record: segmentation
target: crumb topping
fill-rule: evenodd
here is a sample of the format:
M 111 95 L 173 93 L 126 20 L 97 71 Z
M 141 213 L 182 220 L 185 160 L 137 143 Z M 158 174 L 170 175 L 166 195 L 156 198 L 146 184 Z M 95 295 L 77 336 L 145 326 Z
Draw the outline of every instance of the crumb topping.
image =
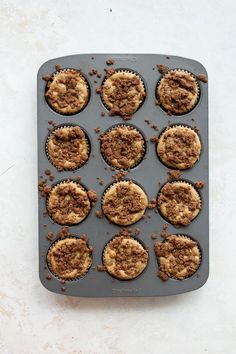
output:
M 62 113 L 69 114 L 73 114 L 78 112 L 84 108 L 88 102 L 89 96 L 89 89 L 86 81 L 82 74 L 78 70 L 71 69 L 59 71 L 54 75 L 51 76 L 50 81 L 48 81 L 45 96 L 49 104 L 55 109 Z
M 163 163 L 170 167 L 178 169 L 186 169 L 192 167 L 196 162 L 199 158 L 201 151 L 201 143 L 198 134 L 192 129 L 188 127 L 180 126 L 175 126 L 171 127 L 167 127 L 161 135 L 160 135 L 157 146 L 157 152 L 159 156 Z
M 62 225 L 72 225 L 77 224 L 83 221 L 86 217 L 90 211 L 91 207 L 90 199 L 87 192 L 79 183 L 68 181 L 69 182 L 64 182 L 57 185 L 52 189 L 48 197 L 47 205 L 47 209 L 49 214 L 53 220 Z
M 156 242 L 155 246 L 155 250 L 156 256 L 158 260 L 159 266 L 159 277 L 163 280 L 167 280 L 169 277 L 181 280 L 193 275 L 199 266 L 201 257 L 199 248 L 196 241 L 181 235 L 171 235 L 166 238 L 164 242 Z
M 105 248 L 103 257 L 104 265 L 108 273 L 119 279 L 131 279 L 135 278 L 144 271 L 147 265 L 148 259 L 148 253 L 146 249 L 136 240 L 131 237 L 130 231 L 126 230 L 123 230 L 111 240 Z
M 180 114 L 185 113 L 191 110 L 197 102 L 198 98 L 198 85 L 196 80 L 194 76 L 190 73 L 184 71 L 178 70 L 171 70 L 164 75 L 161 79 L 157 88 L 158 100 L 161 106 L 167 111 L 173 114 Z
M 134 223 L 142 218 L 148 205 L 148 200 L 146 195 L 142 189 L 136 184 L 131 181 L 123 181 L 115 183 L 111 186 L 105 194 L 103 200 L 103 212 L 107 217 L 111 221 L 116 224 L 121 225 L 130 225 Z
M 77 278 L 85 274 L 89 268 L 91 264 L 92 259 L 90 250 L 87 244 L 83 239 L 75 238 L 65 238 L 55 243 L 49 251 L 47 255 L 47 259 L 49 267 L 53 273 L 62 279 L 72 279 Z
M 145 144 L 144 139 L 141 133 L 134 128 L 130 126 L 119 126 L 113 128 L 109 131 L 104 134 L 100 136 L 101 144 L 101 151 L 107 161 L 113 166 L 119 168 L 131 168 L 135 166 L 143 157 Z
M 128 72 L 114 72 L 105 80 L 105 81 L 102 87 L 102 97 L 104 102 L 107 106 L 110 112 L 111 116 L 115 115 L 119 115 L 126 119 L 130 119 L 130 117 L 139 107 L 143 100 L 145 96 L 145 91 L 144 86 L 139 76 L 136 74 Z
M 59 171 L 70 169 L 72 170 L 82 166 L 89 158 L 89 151 L 88 142 L 84 132 L 79 126 L 74 126 L 70 127 L 64 127 L 58 128 L 49 136 L 47 144 L 47 151 L 50 159 Z
M 159 194 L 157 201 L 158 206 L 159 210 L 164 217 L 174 225 L 188 225 L 198 214 L 200 210 L 201 206 L 201 202 L 199 194 L 193 186 L 185 182 L 181 181 L 176 181 L 178 182 L 167 183 L 163 186 Z

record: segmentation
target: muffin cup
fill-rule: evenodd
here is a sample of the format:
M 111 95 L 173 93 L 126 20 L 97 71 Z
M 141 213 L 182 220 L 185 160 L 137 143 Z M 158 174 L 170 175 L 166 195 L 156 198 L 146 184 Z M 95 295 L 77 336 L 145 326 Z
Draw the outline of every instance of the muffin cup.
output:
M 87 79 L 83 73 L 80 70 L 71 68 L 64 68 L 66 69 L 61 69 L 51 74 L 51 78 L 48 82 L 52 82 L 53 78 L 59 74 L 60 73 L 69 71 L 73 70 L 77 72 L 83 79 L 85 83 L 88 90 L 88 98 L 86 104 L 79 110 L 73 113 L 66 113 L 62 112 L 51 105 L 49 101 L 46 96 L 46 92 L 48 91 L 49 87 L 48 83 L 47 83 L 45 88 L 45 92 L 44 96 L 47 103 L 50 108 L 57 113 L 64 116 L 72 116 L 77 114 L 81 112 L 85 109 L 89 102 L 91 94 L 91 92 L 88 80 Z
M 55 245 L 57 243 L 62 240 L 67 239 L 79 239 L 82 237 L 78 237 L 74 235 L 69 235 L 71 236 L 68 236 L 61 238 L 58 239 L 53 242 L 48 249 L 46 257 L 46 261 L 48 268 L 53 275 L 58 279 L 60 280 L 64 280 L 68 282 L 72 282 L 80 279 L 84 277 L 89 271 L 91 267 L 93 260 L 92 256 L 92 252 L 90 250 L 90 257 L 91 255 L 90 263 L 89 267 L 87 269 L 84 273 L 77 277 L 73 278 L 63 278 L 58 276 L 53 270 L 50 265 L 50 264 L 47 259 L 47 256 L 49 252 Z M 89 246 L 88 243 L 87 241 L 87 246 Z
M 188 74 L 193 78 L 194 78 L 197 88 L 197 98 L 195 103 L 192 107 L 192 108 L 184 112 L 180 113 L 175 113 L 169 112 L 174 116 L 181 116 L 187 114 L 193 110 L 197 105 L 199 103 L 201 91 L 200 88 L 198 81 L 195 75 L 191 72 L 184 69 L 177 68 L 175 69 L 171 69 L 165 72 L 158 81 L 156 87 L 155 91 L 156 95 L 156 98 L 159 106 L 163 111 L 168 112 L 168 111 L 164 106 L 160 104 L 158 92 L 158 88 L 162 79 L 166 76 L 165 75 L 171 72 L 176 72 L 176 71 L 180 72 L 184 72 Z
M 75 171 L 79 169 L 87 163 L 90 157 L 91 149 L 91 145 L 90 140 L 86 131 L 79 125 L 70 123 L 71 124 L 64 124 L 58 125 L 53 129 L 50 131 L 46 139 L 45 146 L 45 152 L 47 157 L 49 161 L 58 171 L 58 172 L 69 171 Z M 75 126 L 79 126 L 85 135 L 86 143 L 88 151 L 88 159 L 81 165 L 75 168 L 66 168 L 68 169 L 63 168 L 62 170 L 58 170 L 58 168 L 51 159 L 48 150 L 48 145 L 50 137 L 58 130 L 62 128 L 66 128 L 77 127 Z
M 138 161 L 131 167 L 129 167 L 125 168 L 112 165 L 107 159 L 105 155 L 103 153 L 101 149 L 101 142 L 100 145 L 100 151 L 102 156 L 104 160 L 109 166 L 114 168 L 118 170 L 121 170 L 128 171 L 134 168 L 140 164 L 143 160 L 146 153 L 147 149 L 146 139 L 145 139 L 144 135 L 138 128 L 131 124 L 117 124 L 113 126 L 112 126 L 103 133 L 103 135 L 104 135 L 109 132 L 116 128 L 129 127 L 133 128 L 134 130 L 140 134 L 141 134 L 144 143 L 142 151 L 142 156 L 139 161 Z
M 104 257 L 105 251 L 111 242 L 115 239 L 121 237 L 119 236 L 114 236 L 105 246 L 103 250 L 102 257 L 102 261 L 104 268 L 105 266 L 105 271 L 113 278 L 118 280 L 127 282 L 136 279 L 143 274 L 148 266 L 149 262 L 149 253 L 147 248 L 141 241 L 136 238 L 135 238 L 132 236 L 128 236 L 126 237 L 134 240 L 138 242 L 146 251 L 148 255 L 148 259 L 145 267 L 142 272 L 135 277 L 128 279 L 124 279 L 117 277 L 109 272 L 106 267 Z
M 142 100 L 142 101 L 137 108 L 131 115 L 132 115 L 138 111 L 140 109 L 144 102 L 146 97 L 146 89 L 143 78 L 140 75 L 140 74 L 132 70 L 128 69 L 117 69 L 113 71 L 115 72 L 113 73 L 130 73 L 136 75 L 140 80 L 142 84 L 142 86 L 144 90 L 145 95 Z M 111 110 L 106 103 L 103 98 L 103 88 L 105 81 L 110 77 L 106 75 L 103 80 L 101 86 L 102 91 L 100 95 L 102 102 L 106 109 L 109 111 Z
M 72 224 L 66 223 L 67 224 L 62 224 L 55 220 L 48 210 L 48 203 L 50 194 L 53 190 L 55 188 L 60 185 L 67 184 L 65 183 L 71 182 L 75 183 L 79 186 L 80 186 L 82 190 L 88 192 L 88 189 L 84 187 L 81 183 L 78 183 L 77 181 L 70 179 L 66 179 L 68 180 L 65 180 L 55 183 L 52 187 L 50 192 L 46 198 L 46 209 L 48 214 L 53 221 L 54 222 L 59 225 L 64 226 L 68 226 L 70 227 L 78 225 L 82 223 L 87 218 L 91 211 L 92 207 L 91 200 L 90 203 L 90 209 L 88 213 L 84 219 L 80 222 L 76 224 Z
M 176 277 L 167 275 L 169 279 L 178 280 L 176 281 L 181 281 L 189 278 L 193 276 L 198 270 L 201 264 L 202 258 L 202 252 L 198 242 L 193 239 L 193 238 L 188 236 L 184 234 L 171 234 L 169 236 L 174 235 L 178 237 L 183 237 L 189 240 L 194 241 L 197 243 L 196 245 L 199 251 L 199 262 L 198 266 L 197 266 L 195 271 L 191 275 L 187 276 L 182 279 L 180 279 Z M 160 270 L 160 264 L 159 257 L 156 256 L 158 267 Z M 162 242 L 163 243 L 168 242 L 168 235 Z
M 156 153 L 158 158 L 163 165 L 170 169 L 178 170 L 183 171 L 188 170 L 194 167 L 200 159 L 202 150 L 202 143 L 200 135 L 194 130 L 194 128 L 186 124 L 170 124 L 161 131 L 158 137 L 158 141 L 156 144 L 155 142 L 156 149 Z M 178 168 L 170 166 L 163 162 L 160 157 L 158 153 L 157 148 L 159 141 L 159 138 L 166 132 L 168 128 L 176 128 L 178 127 L 187 128 L 191 129 L 194 133 L 196 133 L 200 141 L 201 145 L 201 150 L 199 156 L 199 157 L 196 161 L 191 167 L 183 168 Z
M 200 193 L 199 190 L 197 190 L 192 182 L 186 180 L 180 179 L 176 179 L 169 182 L 164 183 L 160 189 L 157 195 L 156 202 L 157 200 L 156 207 L 157 209 L 162 218 L 175 227 L 181 227 L 181 226 L 185 227 L 191 224 L 199 215 L 202 209 L 202 198 Z M 167 183 L 172 184 L 176 182 L 181 183 L 193 187 L 194 189 L 197 193 L 199 197 L 200 207 L 198 214 L 192 219 L 190 223 L 186 225 L 178 224 L 173 224 L 168 218 L 163 215 L 159 208 L 158 203 L 158 199 L 161 193 L 162 189 Z
M 102 195 L 101 200 L 101 209 L 103 214 L 106 218 L 111 224 L 116 225 L 123 227 L 129 227 L 135 224 L 141 220 L 142 218 L 142 217 L 138 220 L 130 224 L 125 225 L 121 224 L 117 224 L 109 219 L 105 213 L 104 214 L 103 208 L 104 198 L 106 194 L 110 189 L 113 186 L 120 182 L 131 182 L 135 184 L 141 188 L 145 194 L 148 200 L 148 197 L 146 192 L 144 188 L 139 184 L 135 181 L 131 179 L 126 179 L 128 178 L 124 179 L 123 179 L 117 182 L 114 182 L 107 186 Z M 145 209 L 143 216 L 144 216 L 147 209 L 148 209 L 148 205 Z

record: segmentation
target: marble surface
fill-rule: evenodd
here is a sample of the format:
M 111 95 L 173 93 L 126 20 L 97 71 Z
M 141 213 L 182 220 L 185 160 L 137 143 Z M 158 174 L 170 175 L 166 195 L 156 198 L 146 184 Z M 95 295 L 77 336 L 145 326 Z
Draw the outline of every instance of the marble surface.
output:
M 194 0 L 150 1 L 132 0 L 76 0 L 53 1 L 40 0 L 29 2 L 21 0 L 7 1 L 1 0 L 0 5 L 0 61 L 1 65 L 0 90 L 1 113 L 0 186 L 0 279 L 0 354 L 62 353 L 75 354 L 146 354 L 160 353 L 191 354 L 234 354 L 236 346 L 236 313 L 235 221 L 235 161 L 236 142 L 235 135 L 236 123 L 235 114 L 236 108 L 234 75 L 236 48 L 234 35 L 236 28 L 236 2 L 232 0 Z M 40 65 L 50 58 L 76 53 L 88 52 L 154 52 L 178 55 L 193 58 L 203 63 L 209 72 L 210 134 L 210 214 L 211 272 L 207 284 L 198 291 L 177 296 L 151 299 L 147 298 L 79 299 L 50 293 L 41 286 L 38 277 L 37 231 L 36 108 L 36 74 Z

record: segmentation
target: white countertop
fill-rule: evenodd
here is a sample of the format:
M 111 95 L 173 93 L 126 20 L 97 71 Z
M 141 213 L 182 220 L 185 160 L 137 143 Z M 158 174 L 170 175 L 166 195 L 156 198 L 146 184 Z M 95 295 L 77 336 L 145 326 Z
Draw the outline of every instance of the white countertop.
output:
M 58 353 L 79 354 L 204 354 L 234 354 L 236 350 L 236 261 L 235 207 L 235 167 L 236 137 L 235 60 L 236 2 L 232 0 L 219 1 L 215 0 L 173 0 L 169 1 L 151 0 L 81 0 L 47 1 L 1 0 L 0 5 L 0 61 L 1 65 L 0 88 L 1 109 L 0 189 L 0 354 Z M 43 288 L 38 279 L 37 220 L 37 187 L 36 104 L 36 74 L 40 65 L 48 59 L 65 55 L 91 52 L 130 53 L 160 53 L 177 55 L 196 59 L 204 64 L 209 73 L 210 133 L 210 216 L 211 270 L 209 279 L 205 286 L 197 291 L 177 296 L 161 298 L 116 298 L 100 299 L 70 298 L 64 295 L 56 295 Z

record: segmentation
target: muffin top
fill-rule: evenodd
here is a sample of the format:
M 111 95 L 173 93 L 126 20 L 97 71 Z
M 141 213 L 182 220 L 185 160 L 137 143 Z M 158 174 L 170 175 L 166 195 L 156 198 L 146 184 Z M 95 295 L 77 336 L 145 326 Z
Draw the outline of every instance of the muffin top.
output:
M 121 181 L 114 184 L 108 189 L 103 198 L 103 202 L 102 207 L 104 213 L 110 221 L 116 224 L 121 225 L 130 225 L 136 222 L 142 218 L 148 205 L 148 200 L 146 195 L 142 189 L 136 184 L 131 181 Z
M 155 246 L 155 250 L 156 256 L 158 260 L 159 266 L 159 277 L 163 280 L 167 280 L 169 277 L 181 280 L 182 279 L 189 277 L 194 274 L 198 267 L 200 263 L 201 257 L 200 251 L 196 241 L 184 236 L 178 235 L 171 235 L 166 238 L 164 242 L 156 242 Z
M 181 70 L 171 70 L 164 75 L 161 79 L 158 85 L 157 89 L 157 93 L 159 104 L 167 111 L 173 114 L 181 114 L 185 113 L 189 111 L 194 107 L 197 102 L 198 98 L 198 91 L 199 91 L 197 82 L 195 78 L 191 73 Z
M 56 110 L 60 113 L 69 114 L 74 114 L 78 112 L 83 109 L 86 105 L 88 101 L 89 97 L 89 89 L 86 81 L 82 74 L 77 70 L 71 69 L 66 70 L 62 70 L 53 75 L 47 85 L 45 96 L 49 104 L 52 108 Z
M 47 256 L 47 260 L 49 267 L 53 273 L 57 276 L 62 279 L 72 279 L 77 278 L 85 274 L 90 266 L 92 258 L 91 256 L 91 252 L 85 240 L 78 238 L 66 238 L 56 242 L 49 250 Z
M 49 214 L 53 220 L 62 225 L 72 225 L 77 224 L 83 221 L 86 217 L 90 211 L 91 207 L 89 196 L 87 191 L 78 183 L 71 181 L 65 181 L 55 186 L 51 191 L 48 197 L 47 204 L 47 209 Z
M 186 169 L 192 167 L 199 158 L 201 150 L 201 143 L 198 134 L 192 129 L 188 127 L 182 126 L 175 126 L 171 127 L 167 127 L 158 139 L 157 150 L 158 155 L 163 163 L 168 166 L 177 169 Z
M 143 100 L 145 96 L 145 89 L 143 84 L 140 78 L 137 74 L 131 72 L 121 71 L 115 72 L 106 79 L 102 87 L 102 97 L 105 104 L 110 111 L 110 115 L 119 115 L 125 118 L 131 116 L 139 107 Z
M 183 181 L 175 181 L 177 182 L 166 183 L 161 189 L 157 199 L 158 208 L 163 216 L 171 223 L 175 225 L 186 225 L 190 223 L 198 214 L 200 210 L 201 206 L 201 202 L 199 194 L 193 186 Z
M 130 126 L 119 126 L 113 128 L 109 131 L 104 134 L 100 137 L 101 143 L 101 151 L 105 159 L 108 163 L 114 167 L 119 168 L 131 168 L 135 166 L 141 159 L 143 155 L 145 143 L 142 134 L 134 128 Z
M 71 169 L 72 170 L 77 168 L 83 165 L 88 159 L 89 155 L 89 151 L 88 142 L 84 133 L 82 129 L 78 126 L 72 126 L 70 127 L 64 127 L 58 128 L 50 134 L 47 144 L 47 150 L 49 158 L 59 171 Z
M 106 269 L 108 273 L 117 278 L 124 280 L 132 279 L 136 277 L 143 272 L 147 265 L 148 259 L 148 253 L 144 247 L 136 240 L 130 237 L 130 232 L 125 230 L 124 230 L 111 240 L 105 248 L 103 255 L 103 262 Z

